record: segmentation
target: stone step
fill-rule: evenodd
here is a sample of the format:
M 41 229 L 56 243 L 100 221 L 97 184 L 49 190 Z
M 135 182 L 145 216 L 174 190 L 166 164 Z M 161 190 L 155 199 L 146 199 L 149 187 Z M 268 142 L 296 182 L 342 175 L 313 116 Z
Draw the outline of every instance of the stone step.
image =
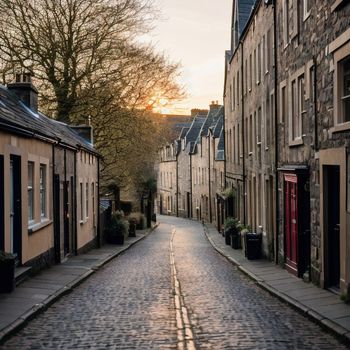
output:
M 25 280 L 30 276 L 30 273 L 32 268 L 30 267 L 16 267 L 15 270 L 15 282 L 16 286 L 23 282 Z

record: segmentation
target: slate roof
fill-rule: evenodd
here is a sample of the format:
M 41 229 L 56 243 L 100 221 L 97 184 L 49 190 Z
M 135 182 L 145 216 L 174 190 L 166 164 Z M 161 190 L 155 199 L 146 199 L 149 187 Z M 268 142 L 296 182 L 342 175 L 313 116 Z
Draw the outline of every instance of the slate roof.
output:
M 238 29 L 239 35 L 239 39 L 248 21 L 251 14 L 253 8 L 255 4 L 258 0 L 238 0 L 238 17 L 239 21 L 238 22 L 239 27 Z
M 17 128 L 18 132 L 27 132 L 29 136 L 36 138 L 46 138 L 74 148 L 83 148 L 89 151 L 96 153 L 95 149 L 88 141 L 83 138 L 74 130 L 66 124 L 49 118 L 39 112 L 34 112 L 23 103 L 14 93 L 10 91 L 4 86 L 0 85 L 0 130 L 6 126 Z
M 213 137 L 215 138 L 219 138 L 220 136 L 221 130 L 223 129 L 224 117 L 224 107 L 221 107 L 219 111 L 218 110 L 217 121 L 213 129 Z
M 190 128 L 191 127 L 183 127 L 180 133 L 179 138 L 179 139 L 183 139 L 186 135 Z
M 199 114 L 194 119 L 189 130 L 188 131 L 185 138 L 186 145 L 186 149 L 189 153 L 191 151 L 192 147 L 188 148 L 188 146 L 191 142 L 195 142 L 196 141 L 201 130 L 202 126 L 206 119 L 206 118 Z
M 218 146 L 216 156 L 216 160 L 225 160 L 225 149 L 224 136 L 224 132 L 223 128 L 222 128 L 220 133 Z

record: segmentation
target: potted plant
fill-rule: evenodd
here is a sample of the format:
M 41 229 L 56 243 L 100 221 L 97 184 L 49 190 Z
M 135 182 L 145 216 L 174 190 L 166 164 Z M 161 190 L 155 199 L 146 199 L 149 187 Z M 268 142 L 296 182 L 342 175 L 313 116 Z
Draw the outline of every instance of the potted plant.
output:
M 243 247 L 245 252 L 245 235 L 250 232 L 251 232 L 251 227 L 248 225 L 244 225 L 246 224 L 239 223 L 238 228 L 239 232 L 240 230 L 241 247 Z
M 128 233 L 129 225 L 128 221 L 124 219 L 122 215 L 121 214 L 117 212 L 117 213 L 113 214 L 109 225 L 105 230 L 106 241 L 109 243 L 114 244 L 118 244 L 123 245 L 125 236 Z
M 15 257 L 13 254 L 4 252 L 5 251 L 0 251 L 0 290 L 1 293 L 9 293 L 13 291 L 15 286 Z
M 227 245 L 231 245 L 231 241 L 232 235 L 234 235 L 235 234 L 237 230 L 237 226 L 239 222 L 238 219 L 230 217 L 228 218 L 227 218 L 224 225 L 225 231 L 225 242 Z

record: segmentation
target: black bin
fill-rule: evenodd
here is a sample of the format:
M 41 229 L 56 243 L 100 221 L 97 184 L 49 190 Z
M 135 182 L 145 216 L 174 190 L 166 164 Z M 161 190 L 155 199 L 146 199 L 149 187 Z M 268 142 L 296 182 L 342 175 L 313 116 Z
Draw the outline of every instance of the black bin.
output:
M 226 229 L 224 232 L 225 238 L 225 244 L 227 245 L 231 245 L 231 233 L 230 229 Z
M 10 293 L 14 290 L 15 286 L 15 257 L 8 254 L 6 256 L 1 258 L 0 265 L 0 293 Z
M 262 236 L 261 234 L 253 233 L 246 233 L 245 238 L 245 246 L 246 256 L 248 260 L 252 260 L 259 259 L 261 254 Z

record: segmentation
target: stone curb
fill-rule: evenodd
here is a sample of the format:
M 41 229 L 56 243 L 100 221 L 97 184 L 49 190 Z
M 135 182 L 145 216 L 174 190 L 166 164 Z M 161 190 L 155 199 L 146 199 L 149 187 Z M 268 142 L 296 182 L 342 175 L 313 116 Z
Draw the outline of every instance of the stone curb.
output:
M 147 231 L 144 235 L 131 243 L 127 246 L 123 247 L 123 249 L 109 256 L 105 259 L 95 265 L 82 275 L 78 277 L 74 280 L 70 282 L 62 288 L 55 292 L 42 302 L 35 305 L 25 312 L 17 319 L 9 325 L 0 331 L 0 345 L 2 344 L 13 335 L 23 328 L 28 322 L 36 316 L 44 311 L 62 297 L 67 294 L 73 291 L 73 289 L 77 287 L 102 267 L 118 256 L 122 254 L 134 245 L 147 237 L 152 231 L 160 225 L 158 221 L 154 226 Z
M 251 279 L 256 282 L 258 286 L 267 291 L 271 294 L 292 307 L 297 311 L 304 315 L 327 331 L 331 333 L 347 345 L 350 345 L 350 332 L 346 329 L 337 324 L 331 320 L 325 318 L 316 312 L 307 307 L 296 300 L 288 296 L 267 284 L 261 279 L 244 267 L 235 259 L 226 255 L 224 251 L 218 247 L 210 237 L 208 233 L 208 227 L 203 223 L 203 230 L 206 237 L 215 250 L 221 255 L 234 265 L 243 273 Z

